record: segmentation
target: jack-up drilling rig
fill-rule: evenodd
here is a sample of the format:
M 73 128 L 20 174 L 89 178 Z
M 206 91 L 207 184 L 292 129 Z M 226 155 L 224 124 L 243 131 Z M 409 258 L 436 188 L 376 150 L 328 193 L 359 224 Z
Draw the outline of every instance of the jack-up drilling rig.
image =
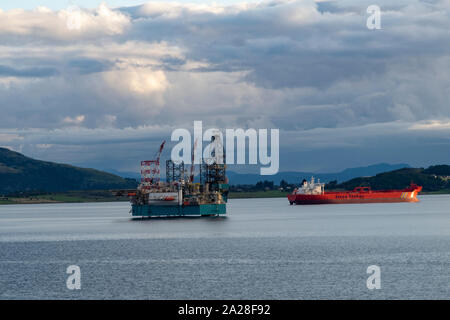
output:
M 176 163 L 171 160 L 166 160 L 166 181 L 160 181 L 160 157 L 164 147 L 165 141 L 164 141 L 157 152 L 155 160 L 141 161 L 141 182 L 136 191 L 128 193 L 131 198 L 131 203 L 132 207 L 131 211 L 133 216 L 138 217 L 177 216 L 202 216 L 221 215 L 226 214 L 226 205 L 228 194 L 228 182 L 226 176 L 226 168 L 225 161 L 218 161 L 215 159 L 202 159 L 200 166 L 200 183 L 194 183 L 194 154 L 197 143 L 194 144 L 194 150 L 192 154 L 192 160 L 190 174 L 188 177 L 183 162 Z M 219 135 L 214 135 L 212 141 L 215 146 L 215 156 L 218 147 L 224 149 Z M 223 150 L 218 153 L 222 154 Z

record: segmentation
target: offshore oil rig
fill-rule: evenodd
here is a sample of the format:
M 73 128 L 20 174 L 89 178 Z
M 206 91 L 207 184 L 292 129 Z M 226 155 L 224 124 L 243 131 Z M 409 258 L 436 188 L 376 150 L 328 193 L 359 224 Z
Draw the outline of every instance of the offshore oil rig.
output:
M 194 157 L 197 141 L 194 143 L 189 176 L 186 172 L 184 162 L 175 163 L 171 160 L 166 160 L 166 181 L 160 181 L 160 157 L 165 145 L 165 140 L 159 148 L 154 160 L 141 161 L 141 182 L 136 190 L 128 191 L 131 201 L 131 212 L 134 217 L 192 216 L 209 216 L 226 214 L 226 206 L 229 187 L 226 175 L 226 167 L 224 159 L 220 159 L 212 152 L 212 158 L 202 160 L 199 166 L 200 171 L 199 178 L 200 182 L 194 183 L 195 161 Z M 214 135 L 212 139 L 217 147 L 224 149 L 219 135 Z

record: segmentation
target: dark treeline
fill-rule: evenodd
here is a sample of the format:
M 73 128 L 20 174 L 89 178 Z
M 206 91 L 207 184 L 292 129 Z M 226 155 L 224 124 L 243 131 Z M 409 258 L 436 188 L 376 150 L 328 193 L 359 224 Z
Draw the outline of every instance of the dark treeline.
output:
M 382 173 L 369 177 L 362 177 L 356 178 L 340 183 L 335 180 L 328 182 L 325 186 L 325 190 L 352 190 L 356 187 L 363 186 L 368 186 L 375 190 L 390 189 L 402 189 L 406 187 L 411 183 L 415 183 L 422 186 L 424 192 L 445 192 L 450 191 L 450 166 L 446 165 L 436 165 L 425 168 L 406 168 Z M 232 185 L 230 190 L 234 192 L 268 191 L 273 190 L 291 191 L 300 185 L 300 180 L 296 185 L 283 180 L 277 185 L 272 181 L 264 180 L 252 185 Z
M 435 165 L 426 169 L 422 168 L 406 168 L 378 174 L 371 177 L 362 177 L 353 179 L 339 184 L 335 181 L 329 183 L 324 187 L 329 190 L 334 189 L 352 190 L 356 187 L 363 186 L 368 186 L 375 190 L 392 189 L 403 189 L 411 183 L 417 184 L 423 187 L 423 192 L 446 192 L 450 190 L 450 166 L 446 165 Z
M 279 185 L 276 185 L 273 181 L 263 180 L 265 181 L 260 181 L 253 185 L 251 184 L 247 184 L 231 185 L 230 187 L 230 191 L 235 192 L 242 192 L 261 191 L 280 190 L 284 191 L 288 191 L 293 190 L 296 186 L 295 184 L 291 184 L 285 181 L 286 180 L 281 180 Z

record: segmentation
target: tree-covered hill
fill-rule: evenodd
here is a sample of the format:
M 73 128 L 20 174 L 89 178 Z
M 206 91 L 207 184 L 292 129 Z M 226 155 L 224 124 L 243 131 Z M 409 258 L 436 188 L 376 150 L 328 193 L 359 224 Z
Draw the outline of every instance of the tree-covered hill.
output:
M 339 184 L 334 183 L 330 183 L 325 187 L 328 189 L 339 189 L 352 190 L 356 187 L 361 186 L 370 186 L 373 190 L 394 189 L 402 189 L 409 185 L 412 182 L 417 184 L 423 186 L 423 191 L 428 192 L 447 190 L 450 190 L 450 166 L 446 165 L 435 165 L 426 169 L 422 168 L 407 168 L 381 173 L 371 177 L 362 177 L 353 179 Z
M 133 179 L 127 179 L 108 173 L 93 169 L 87 169 L 64 164 L 60 164 L 32 159 L 21 154 L 4 148 L 0 148 L 0 194 L 6 195 L 17 192 L 42 191 L 51 192 L 62 192 L 72 190 L 96 190 L 136 188 L 137 182 Z

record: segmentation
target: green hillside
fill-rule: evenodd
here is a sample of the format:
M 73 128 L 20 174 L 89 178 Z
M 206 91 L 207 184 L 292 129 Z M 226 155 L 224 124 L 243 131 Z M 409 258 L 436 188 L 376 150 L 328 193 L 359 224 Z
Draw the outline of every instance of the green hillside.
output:
M 133 188 L 137 186 L 137 182 L 133 179 L 125 179 L 115 175 L 97 170 L 81 168 L 69 165 L 42 161 L 33 159 L 4 148 L 0 148 L 0 193 L 5 195 L 17 192 L 44 191 L 47 192 L 62 192 L 72 190 L 99 190 L 112 189 Z
M 407 186 L 412 182 L 422 186 L 424 192 L 436 192 L 450 189 L 450 166 L 446 165 L 435 165 L 426 169 L 422 168 L 406 168 L 378 174 L 372 177 L 362 177 L 353 179 L 339 184 L 330 183 L 325 187 L 328 189 L 339 189 L 352 190 L 356 187 L 361 186 L 370 186 L 373 190 L 392 189 L 401 189 Z

